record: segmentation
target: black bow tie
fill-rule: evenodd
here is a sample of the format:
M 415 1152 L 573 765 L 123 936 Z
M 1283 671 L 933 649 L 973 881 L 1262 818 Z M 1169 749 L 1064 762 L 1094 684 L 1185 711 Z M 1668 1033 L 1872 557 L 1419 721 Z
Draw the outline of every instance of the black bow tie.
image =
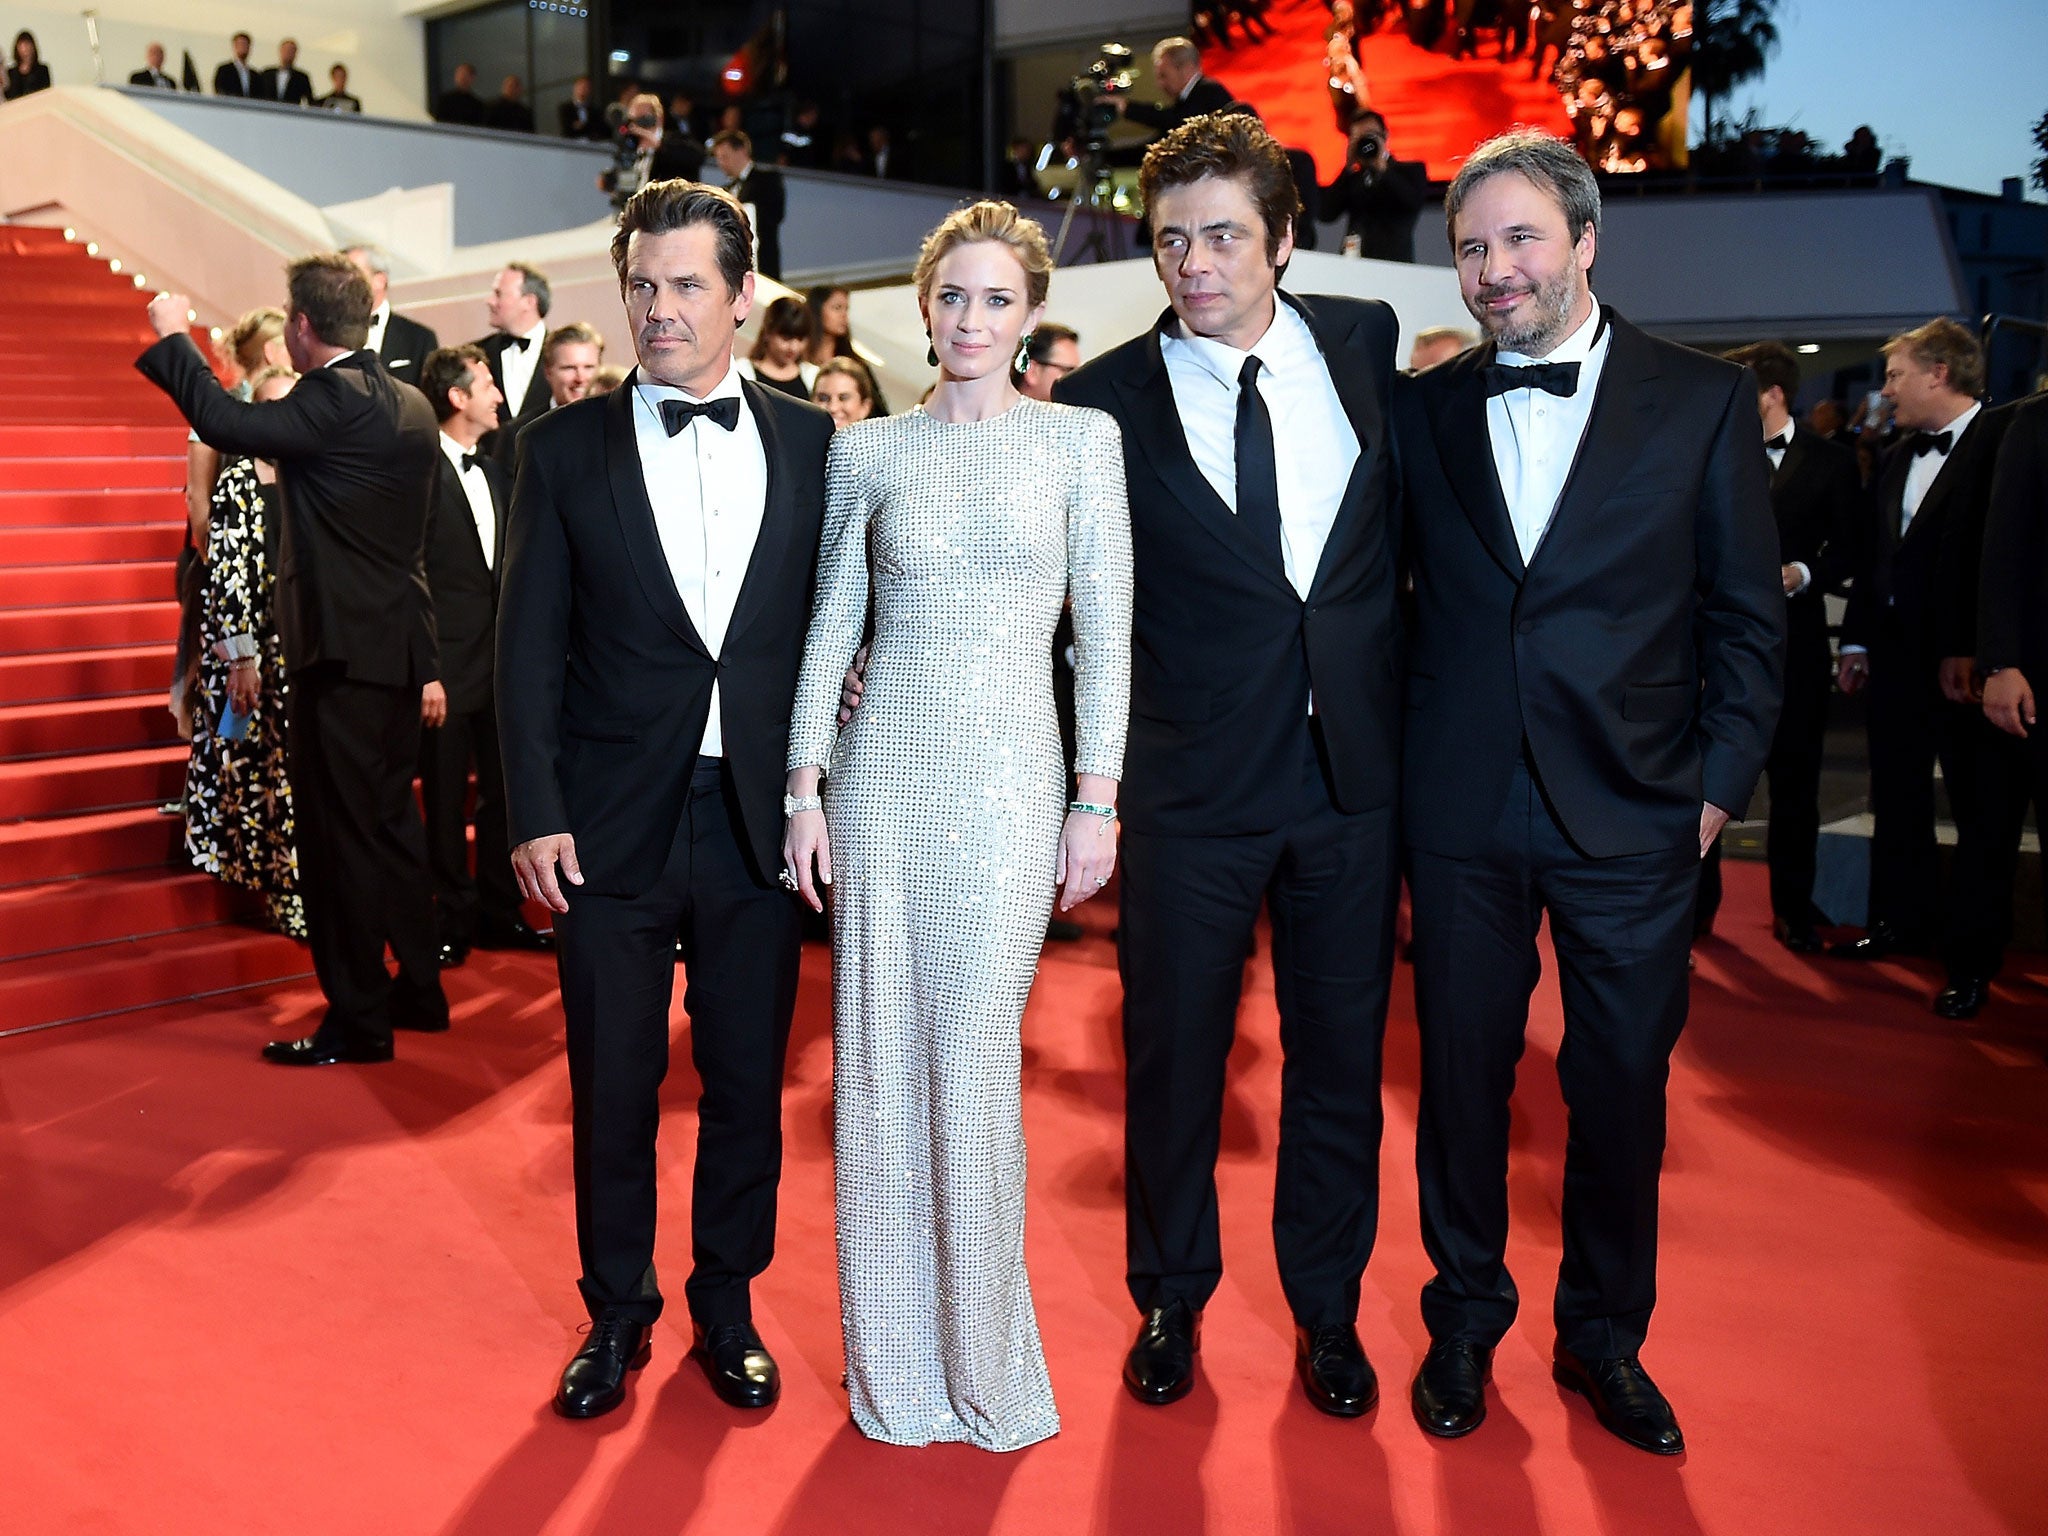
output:
M 728 432 L 736 430 L 742 402 L 736 395 L 707 401 L 693 402 L 670 398 L 659 402 L 660 413 L 668 435 L 676 436 L 693 417 L 704 416 Z
M 1788 428 L 1777 435 L 1766 439 L 1764 445 L 1767 452 L 1777 452 L 1781 453 L 1787 449 L 1792 438 L 1792 430 Z
M 1572 397 L 1576 392 L 1581 364 L 1574 363 L 1542 363 L 1524 366 L 1497 364 L 1488 365 L 1481 370 L 1481 380 L 1487 396 L 1501 395 L 1515 389 L 1539 389 L 1564 398 Z
M 459 471 L 465 474 L 482 462 L 483 455 L 474 452 L 461 455 L 459 466 Z
M 527 349 L 532 339 L 530 336 L 509 336 L 508 341 L 509 346 L 523 352 Z
M 1947 430 L 1939 434 L 1917 433 L 1908 441 L 1912 454 L 1917 457 L 1931 451 L 1946 456 L 1950 450 L 1953 442 L 1953 434 Z

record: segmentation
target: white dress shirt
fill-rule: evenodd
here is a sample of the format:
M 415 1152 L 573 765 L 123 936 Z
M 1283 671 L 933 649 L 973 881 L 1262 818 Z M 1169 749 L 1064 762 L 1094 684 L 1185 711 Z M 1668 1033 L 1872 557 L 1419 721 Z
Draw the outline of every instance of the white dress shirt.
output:
M 1915 455 L 1908 469 L 1903 489 L 1899 536 L 1904 536 L 1940 473 L 1956 450 L 1964 433 L 1982 410 L 1981 402 L 1973 401 L 1969 408 L 1936 432 L 1945 431 L 1951 435 L 1951 445 L 1947 455 L 1931 451 Z
M 1248 352 L 1188 333 L 1178 324 L 1161 338 L 1162 354 L 1188 446 L 1198 468 L 1226 506 L 1236 513 L 1236 416 L 1240 373 L 1248 356 L 1260 358 L 1257 388 L 1275 426 L 1276 466 L 1285 575 L 1300 597 L 1307 597 L 1361 449 L 1308 324 L 1290 305 L 1276 298 L 1274 321 Z
M 1781 469 L 1785 455 L 1797 430 L 1796 423 L 1789 418 L 1781 433 L 1766 437 L 1766 454 L 1773 476 Z M 1786 592 L 1788 597 L 1800 594 L 1810 586 L 1812 578 L 1810 569 L 1803 561 L 1786 562 L 1799 574 L 1797 584 Z
M 388 300 L 373 308 L 364 349 L 381 355 L 381 345 L 391 312 Z
M 527 344 L 523 349 L 508 344 L 500 354 L 500 359 L 506 407 L 511 416 L 517 417 L 524 405 L 529 387 L 539 366 L 541 349 L 546 333 L 545 321 L 540 321 L 526 334 Z
M 763 523 L 767 486 L 766 454 L 758 423 L 746 403 L 737 370 L 730 367 L 722 381 L 701 399 L 739 398 L 741 403 L 737 428 L 731 432 L 699 415 L 671 438 L 661 418 L 660 401 L 694 399 L 679 388 L 643 382 L 634 389 L 634 426 L 643 477 L 665 558 L 689 618 L 712 655 L 718 656 Z M 699 756 L 723 756 L 720 692 L 715 681 Z
M 1596 298 L 1586 319 L 1544 359 L 1498 350 L 1495 361 L 1503 366 L 1579 363 L 1576 391 L 1568 398 L 1531 388 L 1518 388 L 1487 399 L 1487 423 L 1495 468 L 1524 564 L 1528 565 L 1548 528 L 1567 483 L 1590 418 L 1612 333 L 1600 323 L 1601 309 Z
M 496 515 L 488 483 L 480 465 L 473 464 L 465 470 L 462 461 L 465 456 L 473 455 L 475 450 L 463 446 L 444 431 L 440 435 L 440 447 L 457 474 L 467 499 L 486 567 L 494 570 L 496 554 Z

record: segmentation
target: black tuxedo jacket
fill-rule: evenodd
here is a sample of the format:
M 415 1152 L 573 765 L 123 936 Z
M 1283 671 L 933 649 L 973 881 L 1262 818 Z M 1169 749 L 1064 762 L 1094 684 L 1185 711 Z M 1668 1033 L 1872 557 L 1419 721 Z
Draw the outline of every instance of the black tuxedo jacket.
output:
M 1415 581 L 1416 617 L 1406 715 L 1404 826 L 1411 845 L 1453 858 L 1470 856 L 1493 827 L 1522 744 L 1569 839 L 1593 859 L 1665 850 L 1696 841 L 1703 800 L 1740 816 L 1768 757 L 1780 706 L 1785 607 L 1754 385 L 1741 368 L 1653 338 L 1611 313 L 1609 349 L 1580 453 L 1543 540 L 1525 568 L 1493 461 L 1481 373 L 1495 352 L 1487 343 L 1399 385 L 1397 416 Z
M 524 398 L 519 401 L 502 398 L 497 415 L 501 426 L 516 419 L 527 419 L 538 410 L 545 410 L 550 396 L 543 370 L 537 357 Z M 503 333 L 496 332 L 474 343 L 485 352 L 492 377 L 503 395 L 506 388 L 502 357 L 515 339 Z M 543 341 L 535 341 L 529 344 L 537 349 L 543 345 Z
M 2036 688 L 2048 682 L 2048 394 L 2039 394 L 2006 409 L 2010 417 L 2000 446 L 1990 496 L 1981 567 L 1975 655 L 1981 668 L 2020 666 Z
M 277 460 L 285 515 L 275 603 L 287 664 L 294 672 L 321 663 L 344 663 L 349 679 L 390 686 L 418 686 L 432 675 L 434 643 L 422 551 L 439 437 L 436 418 L 419 391 L 390 377 L 371 353 L 362 350 L 309 373 L 280 401 L 244 404 L 224 392 L 189 336 L 174 336 L 157 342 L 138 359 L 138 369 L 170 394 L 202 440 L 216 450 Z
M 659 877 L 679 824 L 715 681 L 719 683 L 723 747 L 737 800 L 741 840 L 763 886 L 779 867 L 789 722 L 812 602 L 831 420 L 819 409 L 744 381 L 744 398 L 761 430 L 769 470 L 763 522 L 720 655 L 714 658 L 692 626 L 663 552 L 646 488 L 633 422 L 637 371 L 609 395 L 566 404 L 532 425 L 523 442 L 502 565 L 496 678 L 512 843 L 565 832 L 573 834 L 587 892 L 636 896 Z
M 389 315 L 380 343 L 378 355 L 388 372 L 405 383 L 417 386 L 422 366 L 427 356 L 438 347 L 438 338 L 433 330 L 400 314 L 394 309 Z
M 1986 409 L 1980 411 L 1950 450 L 1910 525 L 1900 534 L 1904 487 L 1913 459 L 1910 433 L 1889 452 L 1882 466 L 1864 525 L 1856 573 L 1841 631 L 1843 643 L 1870 647 L 1883 617 L 1905 650 L 1900 659 L 1925 663 L 1975 654 L 1978 579 L 1985 518 L 2000 441 L 2010 419 L 2010 411 Z
M 744 178 L 729 188 L 735 198 L 753 207 L 758 247 L 757 265 L 761 274 L 778 279 L 781 272 L 779 230 L 786 210 L 786 184 L 780 171 L 755 163 Z
M 1386 304 L 1346 298 L 1284 296 L 1314 333 L 1361 450 L 1306 602 L 1289 583 L 1276 556 L 1260 547 L 1206 480 L 1190 454 L 1159 342 L 1172 316 L 1070 375 L 1055 388 L 1056 399 L 1108 411 L 1122 427 L 1134 554 L 1132 706 L 1119 813 L 1133 832 L 1204 836 L 1260 833 L 1285 825 L 1299 810 L 1302 739 L 1311 693 L 1324 738 L 1336 802 L 1349 813 L 1385 805 L 1395 794 L 1398 766 L 1400 633 L 1396 613 L 1395 481 L 1388 407 L 1398 321 Z M 1276 449 L 1288 453 L 1284 423 L 1279 423 Z
M 604 120 L 602 110 L 594 104 L 580 104 L 570 100 L 558 104 L 558 120 L 560 135 L 567 138 L 608 143 L 614 135 Z
M 1226 110 L 1236 104 L 1236 97 L 1218 81 L 1204 75 L 1197 79 L 1184 98 L 1162 103 L 1128 102 L 1124 113 L 1128 120 L 1153 128 L 1162 135 L 1180 126 L 1194 117 Z
M 457 473 L 443 452 L 438 454 L 425 541 L 425 570 L 434 615 L 438 674 L 451 713 L 470 714 L 491 705 L 499 572 L 503 567 L 509 499 L 509 484 L 497 465 L 485 459 L 478 464 L 488 485 L 495 518 L 493 541 L 496 565 L 486 564 L 471 508 Z
M 213 93 L 218 96 L 243 98 L 254 94 L 259 90 L 263 72 L 250 67 L 249 74 L 249 90 L 244 90 L 241 76 L 232 60 L 219 64 L 214 78 Z
M 314 93 L 309 76 L 303 71 L 293 68 L 285 79 L 281 93 L 279 81 L 284 72 L 275 66 L 257 73 L 252 94 L 253 98 L 293 105 L 307 105 L 312 101 Z
M 1838 587 L 1852 572 L 1852 558 L 1863 516 L 1863 496 L 1855 451 L 1820 437 L 1803 427 L 1796 428 L 1776 470 L 1771 474 L 1771 502 L 1779 533 L 1780 564 L 1803 563 L 1812 576 L 1808 587 L 1787 600 L 1787 660 L 1811 663 L 1818 654 L 1824 661 L 1827 651 L 1825 593 Z

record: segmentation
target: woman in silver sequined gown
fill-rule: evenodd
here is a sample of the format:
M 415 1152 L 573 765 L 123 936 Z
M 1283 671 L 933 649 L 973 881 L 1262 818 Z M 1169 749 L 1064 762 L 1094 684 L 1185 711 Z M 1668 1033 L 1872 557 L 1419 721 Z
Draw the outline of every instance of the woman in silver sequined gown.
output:
M 1050 641 L 1064 602 L 1072 598 L 1081 799 L 1115 798 L 1129 702 L 1130 548 L 1119 431 L 1107 415 L 1017 397 L 1006 372 L 1027 305 L 996 319 L 992 377 L 979 392 L 947 388 L 984 354 L 953 355 L 954 333 L 979 334 L 980 316 L 950 327 L 944 306 L 972 303 L 978 267 L 1021 289 L 1029 277 L 1006 243 L 982 238 L 919 268 L 944 373 L 929 407 L 842 428 L 832 443 L 817 595 L 790 734 L 791 795 L 805 795 L 824 766 L 824 847 L 806 844 L 804 812 L 793 813 L 785 852 L 793 868 L 829 867 L 832 883 L 838 1247 L 849 1395 L 856 1424 L 872 1438 L 905 1445 L 959 1440 L 993 1450 L 1019 1449 L 1059 1429 L 1024 1262 L 1025 1155 L 1020 1112 L 1020 1023 L 1060 876 L 1065 907 L 1100 888 L 1115 857 L 1109 819 L 1067 809 L 1068 780 L 1052 693 Z M 873 590 L 873 633 L 862 701 L 850 725 L 836 731 L 841 679 L 861 642 Z M 963 401 L 981 417 L 955 420 Z

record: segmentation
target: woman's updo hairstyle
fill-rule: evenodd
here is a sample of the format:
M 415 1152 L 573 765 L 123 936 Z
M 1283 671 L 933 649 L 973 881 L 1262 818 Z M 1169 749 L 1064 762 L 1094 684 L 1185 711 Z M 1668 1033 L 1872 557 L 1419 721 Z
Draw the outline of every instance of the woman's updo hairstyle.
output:
M 1025 273 L 1027 307 L 1036 308 L 1046 301 L 1054 262 L 1044 228 L 1007 202 L 985 199 L 951 213 L 924 241 L 912 278 L 919 295 L 927 295 L 940 262 L 955 249 L 972 243 L 993 242 L 1004 244 L 1012 251 Z

